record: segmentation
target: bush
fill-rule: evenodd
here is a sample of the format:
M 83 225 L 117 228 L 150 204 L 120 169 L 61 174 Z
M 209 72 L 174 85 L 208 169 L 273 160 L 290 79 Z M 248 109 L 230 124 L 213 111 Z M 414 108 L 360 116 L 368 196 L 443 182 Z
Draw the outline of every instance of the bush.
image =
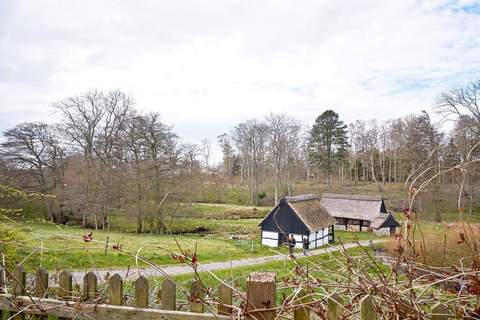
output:
M 25 237 L 24 233 L 19 229 L 14 227 L 8 226 L 0 225 L 0 252 L 5 258 L 7 266 L 12 266 L 20 262 L 22 258 L 20 254 L 22 250 L 17 249 L 18 242 L 24 241 Z

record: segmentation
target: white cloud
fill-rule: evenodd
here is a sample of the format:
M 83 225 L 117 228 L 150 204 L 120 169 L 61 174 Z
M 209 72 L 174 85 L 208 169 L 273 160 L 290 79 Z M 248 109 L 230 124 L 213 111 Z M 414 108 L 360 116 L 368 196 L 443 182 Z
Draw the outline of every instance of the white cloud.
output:
M 0 129 L 4 129 L 19 121 L 55 120 L 50 104 L 64 97 L 95 88 L 105 89 L 118 88 L 132 94 L 141 109 L 160 111 L 167 122 L 171 123 L 186 140 L 197 141 L 205 137 L 213 139 L 241 120 L 262 116 L 270 112 L 285 112 L 310 124 L 326 107 L 336 109 L 347 122 L 360 118 L 391 118 L 429 108 L 436 94 L 453 86 L 480 78 L 480 13 L 478 1 L 388 1 L 372 0 L 344 2 L 332 1 L 253 1 L 237 0 L 223 1 L 4 1 L 0 4 Z

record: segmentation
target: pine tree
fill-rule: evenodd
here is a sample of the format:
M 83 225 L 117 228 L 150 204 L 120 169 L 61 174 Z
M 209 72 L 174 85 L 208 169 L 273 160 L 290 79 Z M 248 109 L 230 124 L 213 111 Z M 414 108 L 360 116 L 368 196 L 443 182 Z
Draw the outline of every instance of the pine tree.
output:
M 344 160 L 347 154 L 348 143 L 347 132 L 347 126 L 339 119 L 339 115 L 332 110 L 327 110 L 320 115 L 316 120 L 310 132 L 309 147 L 310 155 L 316 166 L 324 171 L 327 176 L 328 187 L 330 190 L 331 184 L 331 177 L 334 166 Z

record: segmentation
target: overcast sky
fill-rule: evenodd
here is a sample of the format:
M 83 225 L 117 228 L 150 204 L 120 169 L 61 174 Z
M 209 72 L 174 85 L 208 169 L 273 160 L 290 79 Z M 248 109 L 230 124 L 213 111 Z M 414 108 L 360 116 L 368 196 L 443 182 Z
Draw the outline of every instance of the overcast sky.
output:
M 196 142 L 205 137 L 212 140 L 240 121 L 274 112 L 284 112 L 309 124 L 327 108 L 333 108 L 346 123 L 358 119 L 384 119 L 398 117 L 425 109 L 430 110 L 435 97 L 439 92 L 480 78 L 480 1 L 367 0 L 363 1 L 305 0 L 280 1 L 245 0 L 165 1 L 86 1 L 0 0 L 0 131 L 22 121 L 55 121 L 51 103 L 96 87 L 103 90 L 120 89 L 132 95 L 139 109 L 159 111 L 164 121 L 173 125 L 184 140 Z

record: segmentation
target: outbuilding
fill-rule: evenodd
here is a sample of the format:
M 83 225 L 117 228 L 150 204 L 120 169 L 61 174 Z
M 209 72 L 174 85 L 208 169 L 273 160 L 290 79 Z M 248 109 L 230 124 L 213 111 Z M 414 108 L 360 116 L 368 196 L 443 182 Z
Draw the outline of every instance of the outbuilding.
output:
M 387 212 L 383 197 L 380 195 L 355 195 L 341 194 L 323 193 L 321 200 L 321 204 L 336 220 L 335 229 L 339 230 L 360 231 L 372 231 L 376 234 L 383 235 L 395 235 L 396 229 L 400 225 L 391 214 Z
M 301 248 L 303 239 L 305 236 L 308 240 L 310 248 L 320 247 L 334 241 L 334 228 L 335 220 L 324 207 L 320 204 L 320 198 L 312 194 L 287 197 L 281 198 L 277 204 L 263 220 L 260 224 L 262 235 L 261 241 L 263 245 L 274 247 L 280 246 L 287 242 L 289 235 L 293 234 L 296 240 L 296 247 Z

